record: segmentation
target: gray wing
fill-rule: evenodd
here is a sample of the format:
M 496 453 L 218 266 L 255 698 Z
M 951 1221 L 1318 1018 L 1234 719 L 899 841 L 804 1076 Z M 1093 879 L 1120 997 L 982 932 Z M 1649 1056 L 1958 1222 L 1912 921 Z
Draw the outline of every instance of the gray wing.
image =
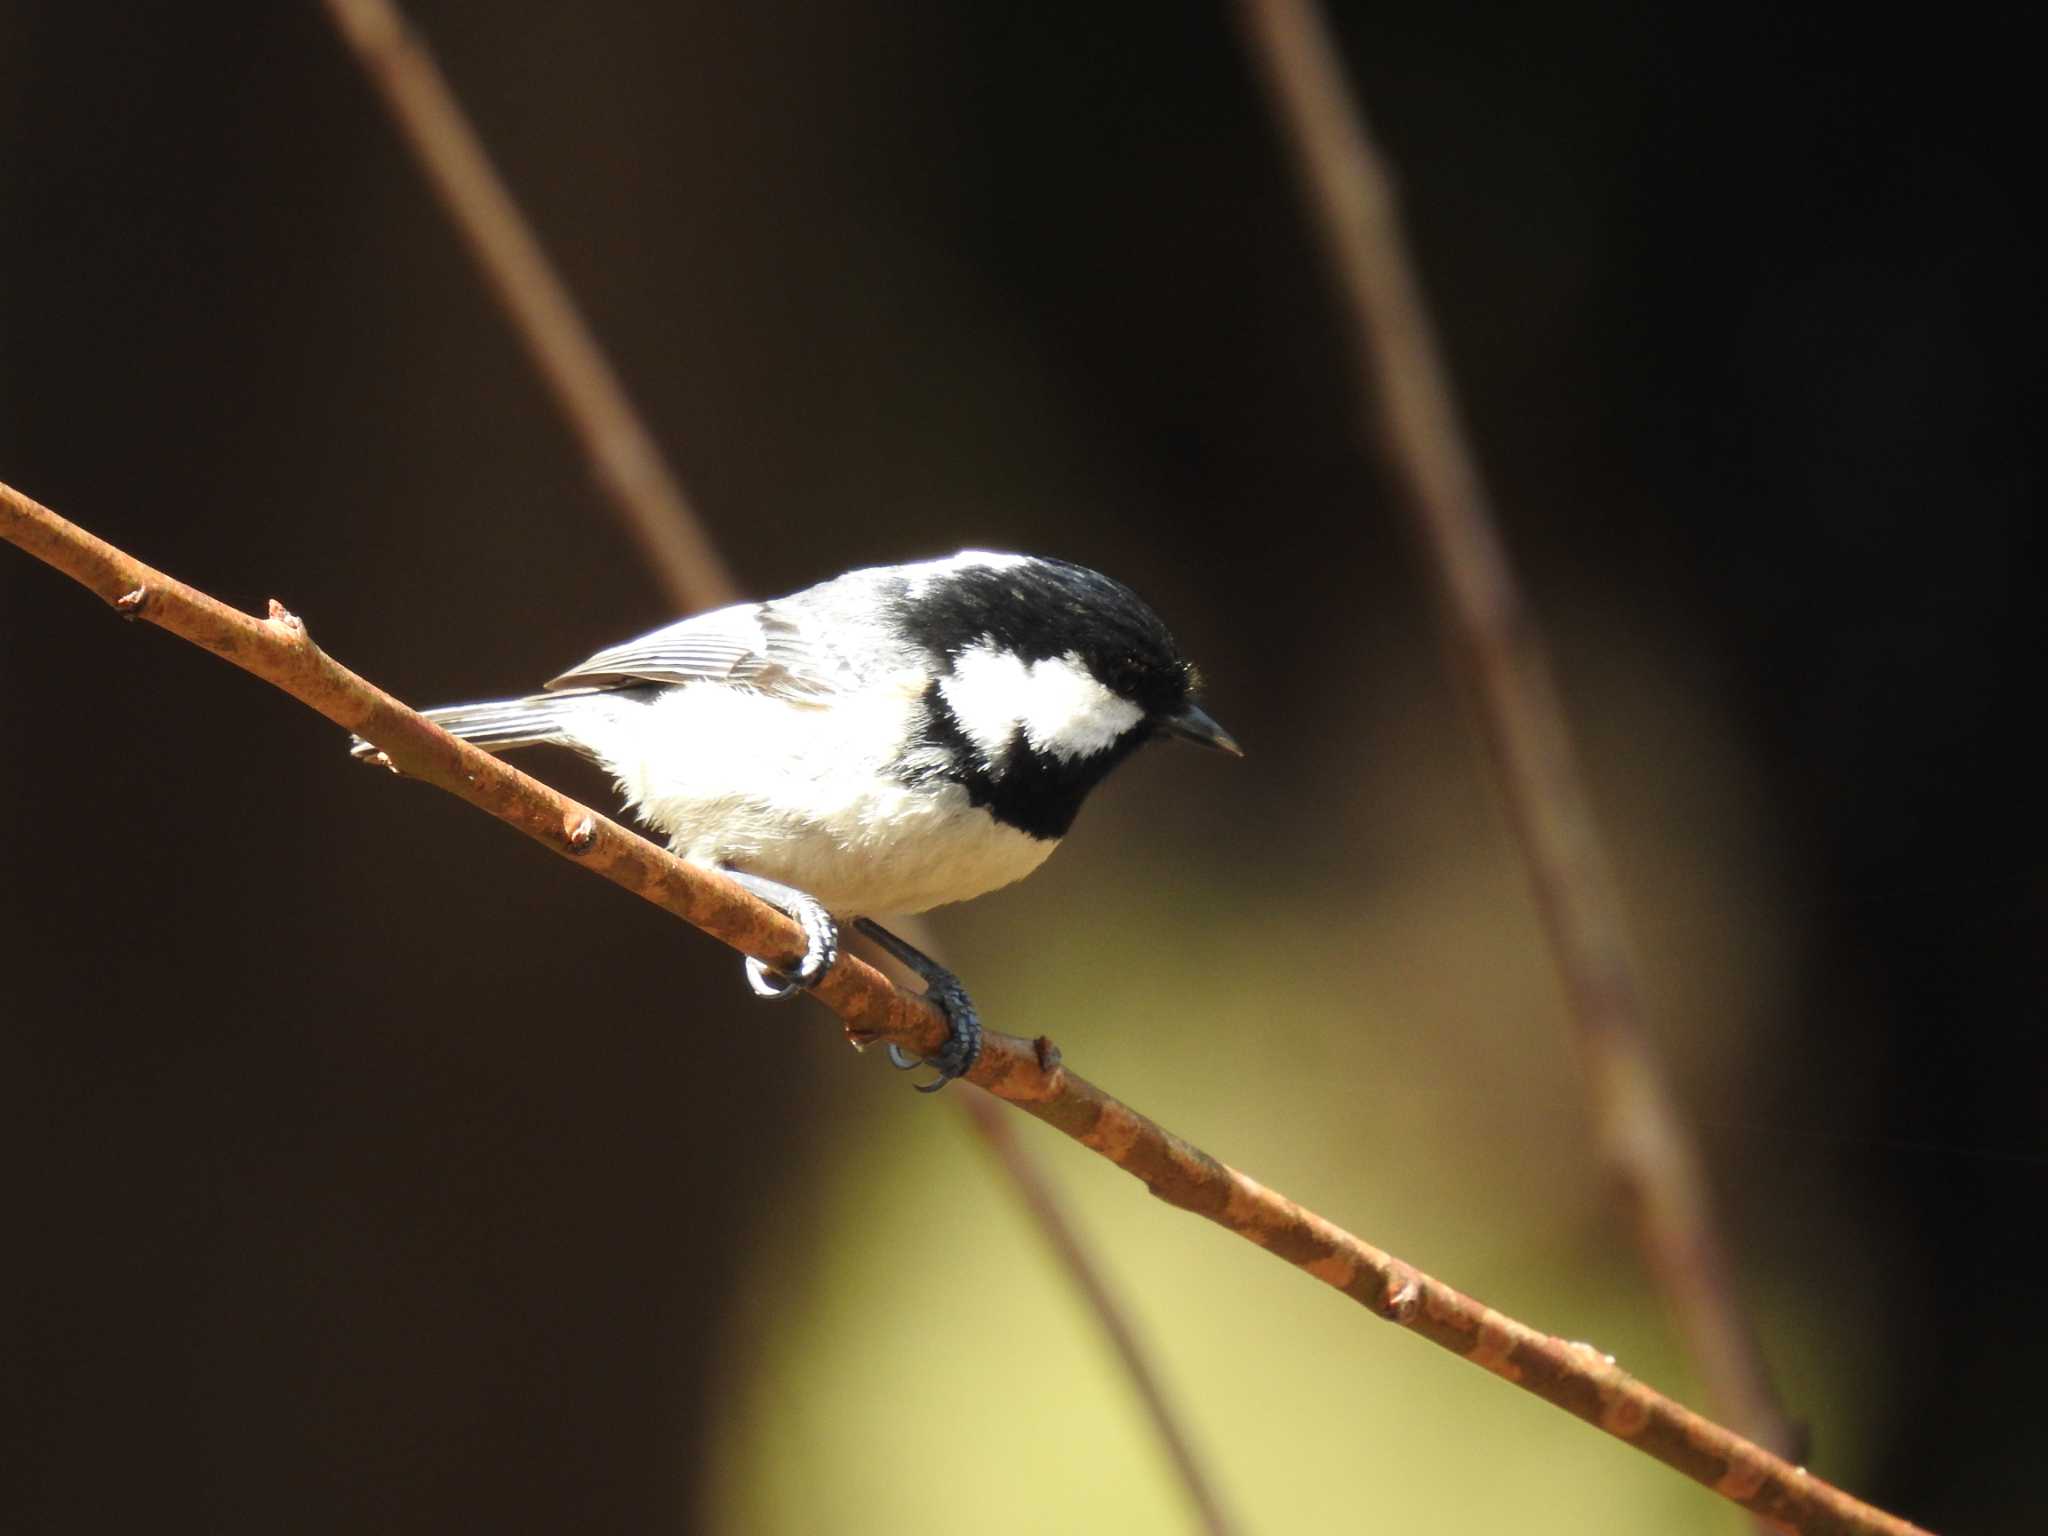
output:
M 787 602 L 738 605 L 697 615 L 605 650 L 545 684 L 547 689 L 620 687 L 638 682 L 671 683 L 712 682 L 805 701 L 821 701 L 855 682 L 843 660 L 806 630 Z

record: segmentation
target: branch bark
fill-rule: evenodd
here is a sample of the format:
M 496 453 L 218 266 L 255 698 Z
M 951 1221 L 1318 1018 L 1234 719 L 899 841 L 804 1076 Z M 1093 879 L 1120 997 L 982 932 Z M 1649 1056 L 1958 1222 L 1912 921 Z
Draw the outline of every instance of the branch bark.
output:
M 1231 1230 L 1384 1317 L 1549 1401 L 1792 1532 L 1909 1535 L 1919 1528 L 1856 1499 L 1635 1380 L 1591 1347 L 1543 1334 L 1422 1273 L 1194 1147 L 1065 1067 L 1049 1038 L 1031 1040 L 989 1031 L 971 1082 L 1050 1124 L 1141 1180 L 1155 1196 Z M 0 483 L 0 536 L 81 583 L 128 618 L 148 621 L 275 685 L 340 725 L 375 742 L 401 771 L 446 789 L 544 845 L 739 949 L 773 964 L 793 965 L 802 947 L 797 926 L 717 874 L 694 867 L 512 767 L 454 738 L 321 652 L 302 623 L 274 601 L 267 619 L 244 614 L 138 561 Z M 853 1034 L 931 1053 L 948 1032 L 937 1010 L 897 988 L 859 959 L 846 954 L 814 991 Z
M 1372 137 L 1314 0 L 1240 0 L 1245 31 L 1264 72 L 1275 112 L 1289 135 L 1353 324 L 1368 424 L 1384 444 L 1442 588 L 1453 645 L 1476 695 L 1485 738 L 1574 1012 L 1598 1147 L 1633 1216 L 1638 1245 L 1705 1380 L 1710 1403 L 1753 1438 L 1787 1455 L 1797 1439 L 1777 1401 L 1757 1340 L 1741 1307 L 1699 1157 L 1668 1089 L 1646 1029 L 1621 909 L 1543 641 L 1515 579 L 1405 245 L 1392 173 Z

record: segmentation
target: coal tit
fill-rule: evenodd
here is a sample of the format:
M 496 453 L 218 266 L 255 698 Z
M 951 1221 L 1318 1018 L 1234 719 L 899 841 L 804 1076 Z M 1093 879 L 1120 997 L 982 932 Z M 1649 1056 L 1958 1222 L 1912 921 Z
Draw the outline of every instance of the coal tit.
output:
M 444 729 L 492 752 L 548 743 L 589 756 L 613 776 L 630 809 L 687 861 L 722 871 L 802 925 L 807 953 L 787 976 L 748 959 L 747 978 L 759 996 L 786 997 L 817 982 L 837 959 L 839 918 L 847 918 L 923 977 L 953 1029 L 928 1091 L 971 1069 L 980 1052 L 980 1025 L 956 977 L 871 920 L 876 914 L 912 914 L 988 892 L 1032 873 L 1069 830 L 1087 794 L 1141 744 L 1171 734 L 1241 756 L 1230 736 L 1194 702 L 1198 679 L 1160 618 L 1125 585 L 1078 565 L 1035 556 L 968 551 L 943 560 L 856 570 L 790 596 L 700 614 L 596 654 L 533 695 L 426 711 Z

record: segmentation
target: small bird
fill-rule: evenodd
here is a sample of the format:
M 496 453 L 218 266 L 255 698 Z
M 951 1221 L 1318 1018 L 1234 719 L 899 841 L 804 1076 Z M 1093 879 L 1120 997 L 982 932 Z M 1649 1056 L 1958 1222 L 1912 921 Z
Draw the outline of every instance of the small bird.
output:
M 1140 745 L 1170 734 L 1242 757 L 1236 742 L 1195 702 L 1199 678 L 1156 613 L 1125 585 L 1074 563 L 1017 554 L 966 551 L 945 559 L 856 570 L 789 596 L 702 613 L 598 653 L 529 696 L 427 710 L 440 727 L 494 753 L 543 743 L 578 751 L 611 773 L 630 810 L 687 862 L 720 871 L 799 923 L 807 940 L 803 959 L 786 976 L 749 957 L 746 977 L 758 996 L 784 999 L 815 984 L 837 961 L 839 920 L 855 925 L 920 976 L 951 1027 L 928 1092 L 969 1071 L 981 1053 L 981 1026 L 959 978 L 872 920 L 969 899 L 1021 879 L 1040 866 L 1071 827 L 1087 794 Z M 919 1065 L 890 1046 L 897 1067 Z M 358 738 L 355 756 L 377 750 Z

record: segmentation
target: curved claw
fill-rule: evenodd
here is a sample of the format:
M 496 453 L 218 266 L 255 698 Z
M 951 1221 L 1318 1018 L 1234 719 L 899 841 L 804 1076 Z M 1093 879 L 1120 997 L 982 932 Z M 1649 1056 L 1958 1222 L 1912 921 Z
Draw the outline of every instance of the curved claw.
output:
M 750 956 L 744 962 L 748 984 L 755 995 L 767 1000 L 783 1000 L 814 986 L 833 968 L 839 956 L 839 934 L 836 922 L 817 900 L 803 892 L 763 877 L 724 865 L 723 874 L 796 921 L 805 933 L 805 953 L 791 972 L 780 971 Z
M 748 985 L 757 997 L 772 1001 L 786 1000 L 804 990 L 803 983 L 770 968 L 756 958 L 750 956 L 745 958 L 745 968 Z
M 936 1054 L 920 1059 L 910 1057 L 894 1042 L 887 1047 L 891 1063 L 901 1071 L 928 1064 L 940 1074 L 934 1082 L 914 1086 L 924 1093 L 936 1092 L 949 1082 L 970 1072 L 982 1053 L 982 1030 L 977 1014 L 963 986 L 952 972 L 867 917 L 856 919 L 856 926 L 878 945 L 921 977 L 926 983 L 925 997 L 947 1015 L 949 1038 Z
M 913 1085 L 922 1093 L 936 1092 L 955 1079 L 966 1075 L 978 1061 L 982 1050 L 982 1031 L 977 1014 L 965 992 L 956 981 L 929 984 L 926 994 L 946 1015 L 952 1030 L 946 1042 L 937 1053 L 916 1064 L 899 1060 L 900 1053 L 892 1045 L 892 1060 L 899 1065 L 930 1065 L 939 1074 L 933 1082 Z

